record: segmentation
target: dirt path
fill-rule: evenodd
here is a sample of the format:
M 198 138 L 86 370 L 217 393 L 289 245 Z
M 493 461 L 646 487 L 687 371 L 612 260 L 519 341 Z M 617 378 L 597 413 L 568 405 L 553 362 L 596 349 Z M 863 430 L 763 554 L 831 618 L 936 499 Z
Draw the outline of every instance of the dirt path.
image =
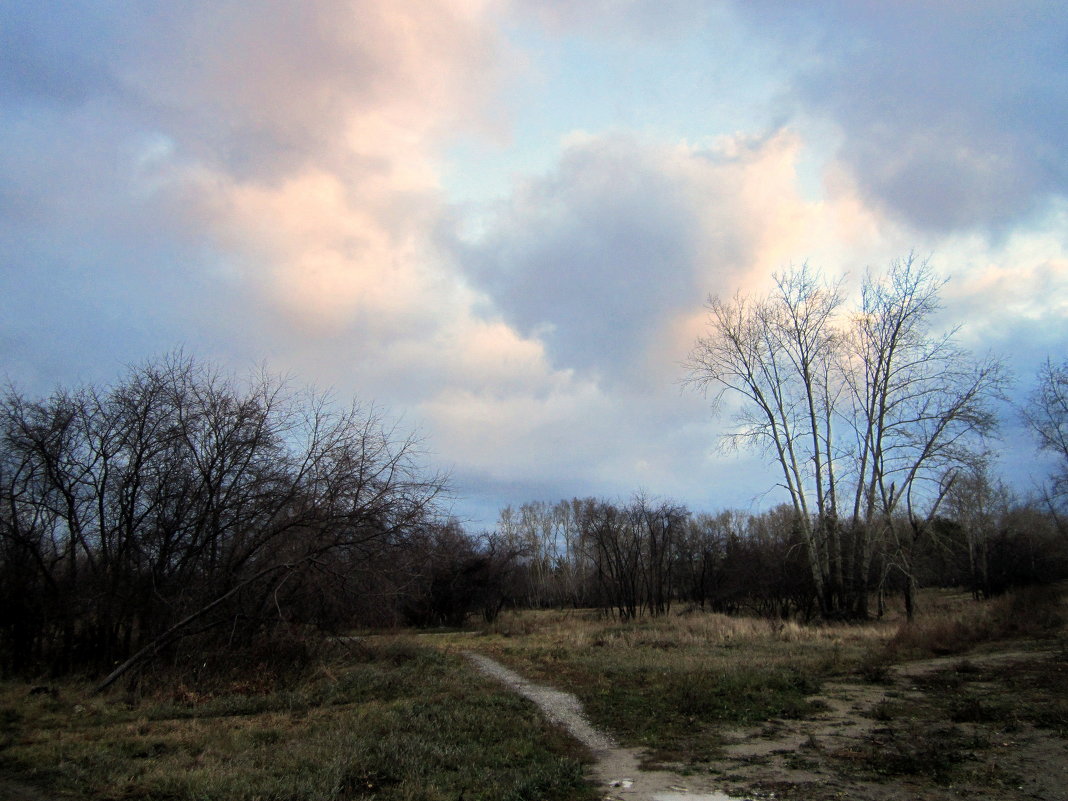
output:
M 473 652 L 465 652 L 465 656 L 484 673 L 501 682 L 539 707 L 550 721 L 562 727 L 591 751 L 595 759 L 592 776 L 604 787 L 606 801 L 738 801 L 732 797 L 716 791 L 707 782 L 665 771 L 644 771 L 638 768 L 641 749 L 622 749 L 606 734 L 594 728 L 584 716 L 580 703 L 575 696 L 543 685 L 536 685 L 490 658 Z
M 535 703 L 551 721 L 561 726 L 590 749 L 596 761 L 591 773 L 612 801 L 735 801 L 741 798 L 772 799 L 786 801 L 826 801 L 849 798 L 859 801 L 954 801 L 958 798 L 1068 801 L 1068 742 L 1055 731 L 1017 722 L 957 723 L 955 729 L 988 741 L 985 747 L 962 753 L 969 770 L 958 787 L 915 775 L 877 776 L 849 768 L 850 760 L 880 755 L 888 746 L 901 747 L 900 741 L 888 741 L 888 733 L 909 736 L 913 726 L 923 739 L 917 746 L 939 749 L 953 745 L 939 740 L 941 720 L 932 719 L 930 732 L 909 717 L 887 721 L 887 705 L 920 702 L 923 710 L 940 691 L 924 685 L 924 678 L 970 665 L 967 681 L 974 692 L 981 691 L 996 699 L 1006 689 L 986 677 L 998 678 L 991 670 L 1033 669 L 1053 655 L 1046 650 L 1008 650 L 930 659 L 890 666 L 886 681 L 876 685 L 847 679 L 826 682 L 816 699 L 824 704 L 821 712 L 800 720 L 770 720 L 759 726 L 723 731 L 727 743 L 719 757 L 708 763 L 709 771 L 717 777 L 718 788 L 712 786 L 710 774 L 684 777 L 666 770 L 644 771 L 639 768 L 640 749 L 623 749 L 588 722 L 576 697 L 549 687 L 536 685 L 484 655 L 469 652 L 465 654 L 479 669 Z M 980 682 L 973 673 L 980 668 L 988 672 Z

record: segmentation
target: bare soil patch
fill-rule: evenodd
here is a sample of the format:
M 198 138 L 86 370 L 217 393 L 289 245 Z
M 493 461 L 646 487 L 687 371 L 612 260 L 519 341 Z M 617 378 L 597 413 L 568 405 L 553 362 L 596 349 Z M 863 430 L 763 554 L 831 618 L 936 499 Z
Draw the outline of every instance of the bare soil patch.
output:
M 710 761 L 708 771 L 721 777 L 724 790 L 744 797 L 817 800 L 846 798 L 875 801 L 974 799 L 1037 799 L 1061 801 L 1068 798 L 1068 653 L 1014 650 L 910 662 L 888 668 L 880 684 L 841 680 L 826 682 L 816 699 L 826 706 L 821 714 L 794 720 L 770 720 L 765 725 L 728 730 L 722 755 Z
M 817 712 L 792 718 L 772 718 L 750 726 L 722 728 L 722 747 L 701 760 L 675 764 L 652 756 L 648 749 L 621 747 L 590 724 L 575 696 L 527 680 L 487 657 L 468 652 L 467 656 L 483 670 L 539 705 L 548 717 L 589 748 L 596 759 L 593 773 L 607 799 L 793 799 L 815 801 L 846 798 L 861 801 L 945 801 L 961 799 L 1068 801 L 1068 649 L 1051 647 L 1048 639 L 1043 646 L 1017 642 L 983 652 L 882 665 L 861 675 L 825 680 L 819 693 L 808 698 Z

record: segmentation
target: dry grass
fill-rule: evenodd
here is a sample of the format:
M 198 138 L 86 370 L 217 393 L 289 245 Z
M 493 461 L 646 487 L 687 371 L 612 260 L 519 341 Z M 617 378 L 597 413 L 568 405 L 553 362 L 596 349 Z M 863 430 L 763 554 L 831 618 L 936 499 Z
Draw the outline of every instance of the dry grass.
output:
M 692 612 L 621 624 L 590 610 L 544 611 L 507 614 L 475 637 L 454 635 L 440 638 L 445 647 L 472 647 L 490 654 L 537 681 L 555 684 L 579 696 L 593 720 L 626 745 L 647 747 L 656 761 L 698 765 L 718 755 L 725 726 L 758 725 L 778 719 L 803 717 L 817 710 L 819 702 L 812 699 L 826 678 L 883 678 L 891 665 L 902 660 L 946 653 L 964 653 L 983 644 L 1018 637 L 1046 636 L 1060 630 L 1062 604 L 1056 591 L 1032 591 L 978 603 L 963 593 L 933 590 L 922 593 L 922 618 L 909 625 L 898 614 L 867 624 L 801 625 L 795 622 L 733 617 L 712 613 Z
M 782 719 L 810 717 L 820 706 L 813 698 L 825 679 L 875 678 L 901 660 L 947 653 L 963 655 L 1021 637 L 1063 637 L 1064 604 L 1058 593 L 1033 591 L 978 604 L 960 593 L 924 592 L 922 617 L 911 625 L 894 616 L 868 625 L 809 625 L 696 612 L 621 624 L 591 611 L 546 611 L 506 614 L 490 628 L 426 637 L 371 637 L 345 658 L 319 658 L 316 669 L 297 681 L 268 681 L 259 672 L 208 682 L 165 682 L 139 695 L 90 696 L 88 684 L 64 683 L 32 695 L 27 684 L 0 684 L 0 796 L 5 775 L 38 787 L 49 796 L 88 799 L 449 799 L 578 799 L 592 797 L 582 781 L 581 755 L 564 734 L 547 725 L 529 704 L 475 674 L 455 651 L 472 648 L 490 654 L 531 678 L 577 693 L 595 723 L 625 744 L 647 748 L 654 761 L 680 763 L 695 769 L 719 754 L 724 729 L 738 724 L 775 727 Z M 878 710 L 888 732 L 859 763 L 863 770 L 917 774 L 941 781 L 970 768 L 970 763 L 923 763 L 931 753 L 965 753 L 982 745 L 975 738 L 938 751 L 956 727 L 981 725 L 1010 714 L 1022 724 L 1064 733 L 1068 726 L 1063 684 L 1057 704 L 1050 703 L 1049 665 L 1022 665 L 1000 678 L 999 691 L 983 689 L 998 676 L 969 669 L 962 657 L 960 669 L 944 675 L 962 689 L 940 688 L 924 709 L 890 702 Z M 896 754 L 896 763 L 877 760 L 887 750 Z M 1013 692 L 1014 706 L 996 692 Z M 1055 679 L 1064 679 L 1062 659 Z
M 881 646 L 894 632 L 890 624 L 854 626 L 802 626 L 796 623 L 702 613 L 679 614 L 621 624 L 587 611 L 542 611 L 508 615 L 474 639 L 456 636 L 442 638 L 451 647 L 476 647 L 538 681 L 558 685 L 579 696 L 592 719 L 626 745 L 647 747 L 654 762 L 702 763 L 718 753 L 723 726 L 810 715 L 819 705 L 809 698 L 818 691 L 821 679 L 853 670 L 874 644 Z
M 803 625 L 796 622 L 747 617 L 733 617 L 716 613 L 690 612 L 620 624 L 591 610 L 560 611 L 544 610 L 507 614 L 482 632 L 480 643 L 506 649 L 512 641 L 522 640 L 523 648 L 540 647 L 581 650 L 586 648 L 667 650 L 752 647 L 790 650 L 790 646 L 853 650 L 888 640 L 894 631 L 894 623 Z
M 88 685 L 69 683 L 53 686 L 53 692 L 32 693 L 26 684 L 6 683 L 0 687 L 0 796 L 4 774 L 56 796 L 85 799 L 308 799 L 469 799 L 566 799 L 590 797 L 582 776 L 581 755 L 564 735 L 545 724 L 529 705 L 487 681 L 473 677 L 463 661 L 407 639 L 378 638 L 361 649 L 358 658 L 324 663 L 315 674 L 291 689 L 259 694 L 253 685 L 205 692 L 188 686 L 160 687 L 153 697 L 130 703 L 126 697 L 90 697 Z
M 927 615 L 911 624 L 902 625 L 887 644 L 895 658 L 962 653 L 985 643 L 1024 638 L 1047 638 L 1057 636 L 1066 618 L 1063 587 L 1046 586 L 1030 588 L 1007 594 L 982 603 L 968 603 Z

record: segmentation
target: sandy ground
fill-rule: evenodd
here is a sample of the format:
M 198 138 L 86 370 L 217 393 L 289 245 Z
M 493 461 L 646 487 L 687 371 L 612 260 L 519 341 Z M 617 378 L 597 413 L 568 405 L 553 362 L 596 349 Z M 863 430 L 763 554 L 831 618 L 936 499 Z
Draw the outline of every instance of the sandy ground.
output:
M 728 801 L 732 799 L 776 799 L 806 801 L 849 799 L 860 801 L 948 801 L 952 799 L 1035 799 L 1039 801 L 1068 801 L 1068 742 L 1051 731 L 1025 727 L 1007 733 L 995 732 L 999 738 L 981 757 L 993 772 L 1020 776 L 1019 784 L 985 786 L 981 778 L 945 786 L 920 777 L 898 777 L 880 782 L 842 773 L 841 758 L 877 748 L 883 724 L 872 711 L 888 700 L 923 696 L 913 682 L 923 675 L 951 669 L 962 662 L 961 656 L 905 663 L 890 669 L 887 680 L 878 685 L 840 681 L 826 683 L 817 699 L 824 704 L 823 712 L 802 720 L 773 720 L 758 728 L 736 729 L 725 733 L 729 744 L 722 755 L 698 775 L 684 775 L 669 770 L 643 771 L 638 768 L 641 755 L 639 750 L 619 748 L 607 735 L 594 729 L 583 715 L 578 699 L 552 688 L 536 685 L 487 657 L 469 652 L 465 655 L 482 670 L 537 704 L 550 718 L 588 746 L 596 759 L 592 776 L 604 786 L 604 798 L 619 801 Z M 1007 651 L 967 657 L 972 665 L 1000 666 L 1048 657 L 1048 652 Z

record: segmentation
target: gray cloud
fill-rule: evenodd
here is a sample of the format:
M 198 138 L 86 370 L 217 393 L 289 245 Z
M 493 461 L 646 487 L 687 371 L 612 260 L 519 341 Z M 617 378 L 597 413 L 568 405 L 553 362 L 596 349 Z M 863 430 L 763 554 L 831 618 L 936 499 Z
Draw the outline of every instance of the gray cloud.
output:
M 851 167 L 866 197 L 918 228 L 938 231 L 988 225 L 1004 227 L 1026 215 L 1052 194 L 1068 194 L 1068 140 L 1062 135 L 1068 114 L 1068 11 L 1063 4 L 1045 1 L 960 3 L 794 2 L 760 0 L 735 4 L 757 36 L 773 36 L 797 54 L 796 92 L 811 111 L 832 117 L 842 129 L 841 158 Z
M 114 9 L 104 0 L 100 2 L 74 2 L 65 4 L 62 12 L 52 5 L 31 3 L 5 3 L 3 22 L 0 26 L 0 97 L 5 98 L 4 105 L 35 103 L 72 105 L 115 88 L 107 63 L 110 15 Z
M 478 279 L 522 331 L 540 334 L 564 365 L 586 368 L 609 365 L 629 358 L 666 311 L 694 298 L 693 263 L 696 256 L 695 210 L 687 204 L 686 190 L 661 171 L 653 153 L 604 139 L 572 148 L 553 175 L 530 183 L 503 209 L 491 238 L 467 255 Z
M 729 288 L 730 280 L 749 266 L 750 249 L 759 235 L 760 221 L 749 216 L 738 190 L 750 178 L 745 169 L 759 159 L 767 140 L 744 141 L 733 154 L 674 148 L 620 134 L 609 134 L 573 142 L 551 174 L 521 184 L 512 197 L 488 213 L 484 237 L 457 245 L 459 261 L 518 329 L 547 343 L 555 365 L 592 370 L 608 377 L 648 373 L 643 352 L 675 314 L 695 308 L 708 291 Z
M 352 114 L 361 111 L 375 113 L 388 106 L 417 133 L 428 126 L 460 124 L 471 117 L 498 80 L 494 42 L 485 29 L 441 1 L 398 9 L 370 0 L 324 0 L 314 3 L 268 0 L 254 4 L 230 0 L 192 0 L 178 4 L 157 0 L 133 4 L 109 0 L 66 2 L 62 8 L 36 3 L 9 3 L 0 30 L 0 103 L 10 119 L 43 119 L 45 114 L 68 113 L 107 102 L 107 121 L 124 129 L 166 133 L 183 156 L 243 180 L 275 181 L 310 162 L 357 173 L 375 174 L 389 169 L 376 152 L 361 153 L 352 130 Z

